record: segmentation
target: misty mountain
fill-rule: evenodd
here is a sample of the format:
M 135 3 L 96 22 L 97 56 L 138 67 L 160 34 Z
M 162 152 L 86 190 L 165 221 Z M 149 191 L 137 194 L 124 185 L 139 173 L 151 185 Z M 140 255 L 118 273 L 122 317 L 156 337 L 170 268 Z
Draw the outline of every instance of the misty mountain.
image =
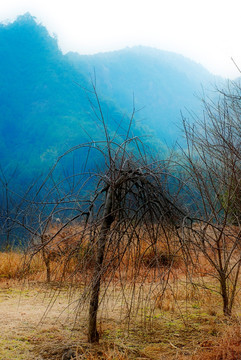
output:
M 161 148 L 162 142 L 172 143 L 180 134 L 179 129 L 173 125 L 180 123 L 180 110 L 186 107 L 198 112 L 199 103 L 193 94 L 200 92 L 201 86 L 213 82 L 214 78 L 201 66 L 179 55 L 143 47 L 129 48 L 119 51 L 88 56 L 83 56 L 73 53 L 63 55 L 58 46 L 57 40 L 49 35 L 48 31 L 29 14 L 22 15 L 13 23 L 0 25 L 0 143 L 1 167 L 6 171 L 17 168 L 22 181 L 28 180 L 49 168 L 58 156 L 71 147 L 82 142 L 101 139 L 103 135 L 99 124 L 92 111 L 86 90 L 91 88 L 90 79 L 96 77 L 96 87 L 106 116 L 110 132 L 114 132 L 119 123 L 130 116 L 133 108 L 133 94 L 136 109 L 143 109 L 137 112 L 134 127 L 136 134 L 153 135 L 152 142 Z
M 176 125 L 180 124 L 180 111 L 186 109 L 191 109 L 198 112 L 200 104 L 198 97 L 203 87 L 207 87 L 215 81 L 214 76 L 210 74 L 207 70 L 200 65 L 180 55 L 147 47 L 139 46 L 140 47 L 127 48 L 123 50 L 89 56 L 81 56 L 76 53 L 68 53 L 67 57 L 79 72 L 85 73 L 95 74 L 100 92 L 130 113 L 133 105 L 132 100 L 133 96 L 136 109 L 140 109 L 138 116 L 142 125 L 148 125 L 151 129 L 155 131 L 155 135 L 168 143 L 175 141 L 178 135 L 178 130 Z
M 2 166 L 14 168 L 16 166 L 25 177 L 31 177 L 35 171 L 39 172 L 51 165 L 56 157 L 71 146 L 82 141 L 87 141 L 83 131 L 94 130 L 86 114 L 90 111 L 87 99 L 73 81 L 75 81 L 87 87 L 86 79 L 79 73 L 75 71 L 62 54 L 58 48 L 56 40 L 50 37 L 46 29 L 42 26 L 37 24 L 34 18 L 27 14 L 18 18 L 15 22 L 6 26 L 2 25 L 0 29 L 0 116 L 1 160 Z

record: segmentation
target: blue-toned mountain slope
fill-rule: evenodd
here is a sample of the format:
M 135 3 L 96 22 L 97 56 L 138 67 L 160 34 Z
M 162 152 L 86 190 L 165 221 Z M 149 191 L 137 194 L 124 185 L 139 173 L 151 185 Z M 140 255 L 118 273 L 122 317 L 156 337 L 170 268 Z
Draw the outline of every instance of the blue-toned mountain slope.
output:
M 134 130 L 138 135 L 155 135 L 147 141 L 161 147 L 162 142 L 172 143 L 180 134 L 179 129 L 173 125 L 180 123 L 180 110 L 186 107 L 198 112 L 198 103 L 194 95 L 201 90 L 201 84 L 205 85 L 215 79 L 203 67 L 181 56 L 149 48 L 141 47 L 129 48 L 119 51 L 88 56 L 70 53 L 64 56 L 58 47 L 57 40 L 49 35 L 46 29 L 29 14 L 22 15 L 13 23 L 0 25 L 0 165 L 5 172 L 12 171 L 15 167 L 23 184 L 42 172 L 46 172 L 60 154 L 76 144 L 90 140 L 88 134 L 96 141 L 103 137 L 99 122 L 94 116 L 84 88 L 90 89 L 90 77 L 95 71 L 97 89 L 108 123 L 109 130 L 113 133 L 125 114 L 131 115 L 134 95 L 136 109 L 144 108 L 135 115 Z

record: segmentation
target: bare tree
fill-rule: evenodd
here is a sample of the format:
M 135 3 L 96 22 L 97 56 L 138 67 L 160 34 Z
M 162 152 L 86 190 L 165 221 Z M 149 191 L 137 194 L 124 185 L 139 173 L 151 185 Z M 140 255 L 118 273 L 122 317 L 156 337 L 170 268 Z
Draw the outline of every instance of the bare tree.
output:
M 110 155 L 108 171 L 102 176 L 96 200 L 100 194 L 104 194 L 100 208 L 102 208 L 100 215 L 96 219 L 99 226 L 97 233 L 97 253 L 95 270 L 93 276 L 93 284 L 91 295 L 89 313 L 89 341 L 92 342 L 98 341 L 98 334 L 96 324 L 96 320 L 101 279 L 106 271 L 110 268 L 114 266 L 113 258 L 108 264 L 104 264 L 104 260 L 107 244 L 111 247 L 111 243 L 116 237 L 116 233 L 118 234 L 116 246 L 113 250 L 112 256 L 117 259 L 117 266 L 119 265 L 131 242 L 134 236 L 137 241 L 142 241 L 139 234 L 141 228 L 153 228 L 159 221 L 164 226 L 173 226 L 177 223 L 178 215 L 178 209 L 170 199 L 170 195 L 168 192 L 168 186 L 165 182 L 167 177 L 167 170 L 163 164 L 149 164 L 140 152 L 138 156 L 130 155 L 125 147 L 127 144 L 123 143 Z M 150 241 L 152 245 L 157 241 L 156 234 L 151 236 Z M 132 140 L 137 144 L 138 139 Z
M 9 189 L 9 182 L 10 182 L 5 175 L 2 169 L 0 167 L 0 175 L 1 191 L 0 195 L 1 199 L 0 223 L 1 228 L 2 240 L 1 247 L 5 248 L 6 251 L 12 250 L 11 249 L 14 244 L 13 237 L 13 228 L 14 228 L 13 224 L 11 220 L 13 207 L 13 200 L 11 196 L 11 193 Z
M 240 198 L 241 182 L 241 88 L 239 83 L 230 82 L 224 90 L 218 90 L 219 100 L 212 100 L 206 97 L 202 99 L 204 110 L 202 119 L 195 119 L 194 125 L 188 124 L 184 119 L 184 127 L 187 143 L 187 148 L 182 154 L 184 160 L 182 163 L 188 175 L 187 181 L 192 192 L 190 196 L 192 203 L 190 209 L 190 218 L 185 222 L 181 236 L 182 240 L 187 246 L 189 255 L 197 254 L 198 259 L 200 254 L 208 261 L 211 269 L 209 273 L 219 281 L 221 294 L 223 301 L 223 311 L 225 315 L 231 315 L 237 289 L 241 263 L 240 249 L 241 245 L 241 203 Z
M 0 224 L 1 242 L 0 247 L 6 251 L 10 251 L 17 246 L 20 247 L 23 245 L 20 240 L 24 238 L 23 230 L 22 221 L 25 217 L 25 213 L 22 206 L 24 205 L 27 195 L 31 188 L 26 189 L 23 195 L 21 196 L 14 191 L 14 181 L 17 173 L 16 169 L 10 174 L 6 172 L 0 167 L 0 199 L 1 203 L 0 212 Z
M 110 133 L 106 121 L 94 83 L 93 89 L 90 93 L 90 103 L 97 119 L 103 130 L 105 137 L 104 141 L 94 141 L 76 146 L 60 157 L 34 196 L 29 202 L 28 212 L 34 207 L 34 217 L 31 229 L 32 239 L 30 243 L 33 254 L 42 251 L 46 259 L 47 278 L 50 282 L 50 268 L 49 259 L 46 255 L 49 248 L 59 246 L 69 235 L 68 228 L 75 227 L 74 244 L 66 259 L 77 258 L 76 267 L 73 273 L 85 278 L 86 286 L 81 299 L 89 299 L 88 338 L 90 342 L 98 342 L 97 317 L 100 300 L 101 285 L 105 283 L 106 289 L 117 272 L 126 279 L 126 264 L 133 262 L 135 271 L 134 279 L 138 278 L 143 261 L 144 253 L 148 250 L 152 249 L 152 260 L 148 269 L 142 277 L 146 280 L 148 271 L 153 271 L 154 276 L 158 276 L 159 282 L 165 285 L 168 280 L 168 274 L 174 261 L 173 252 L 179 253 L 178 246 L 173 250 L 171 243 L 176 227 L 180 225 L 183 213 L 179 206 L 178 198 L 182 184 L 172 173 L 170 159 L 159 161 L 153 159 L 140 139 L 131 135 L 131 130 L 135 112 L 135 107 L 127 127 L 120 123 L 118 127 L 120 131 L 115 133 Z M 70 174 L 65 174 L 64 179 L 59 176 L 58 169 L 66 158 L 80 151 L 83 165 L 79 167 L 79 172 L 75 170 Z M 158 246 L 165 241 L 167 251 L 166 258 L 158 256 Z M 61 218 L 61 224 L 55 232 L 50 233 L 49 229 L 56 218 Z M 84 256 L 80 254 L 83 247 L 85 251 Z M 60 236 L 66 230 L 66 237 Z M 145 241 L 145 251 L 141 251 Z M 97 166 L 92 160 L 96 158 Z M 131 311 L 132 303 L 128 309 Z M 167 261 L 168 251 L 170 256 Z M 92 266 L 88 268 L 90 261 Z

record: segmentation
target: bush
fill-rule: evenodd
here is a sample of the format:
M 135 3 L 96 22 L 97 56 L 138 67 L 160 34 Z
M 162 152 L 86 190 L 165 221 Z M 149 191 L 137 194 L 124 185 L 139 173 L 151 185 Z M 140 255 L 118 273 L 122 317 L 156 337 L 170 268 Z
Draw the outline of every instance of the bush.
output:
M 178 263 L 179 258 L 177 255 L 167 251 L 162 250 L 158 250 L 151 248 L 147 249 L 141 256 L 141 263 L 145 266 L 150 268 L 167 267 L 176 266 Z

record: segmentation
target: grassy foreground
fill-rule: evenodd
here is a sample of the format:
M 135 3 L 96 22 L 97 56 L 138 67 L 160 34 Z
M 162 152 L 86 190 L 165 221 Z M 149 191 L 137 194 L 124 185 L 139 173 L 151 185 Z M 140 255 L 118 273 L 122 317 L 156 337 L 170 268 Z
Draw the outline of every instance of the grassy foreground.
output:
M 220 298 L 213 292 L 191 287 L 185 281 L 185 276 L 179 269 L 163 295 L 153 295 L 150 301 L 155 297 L 153 311 L 136 312 L 134 316 L 127 321 L 126 314 L 123 310 L 123 300 L 121 286 L 118 282 L 110 286 L 100 312 L 99 324 L 101 335 L 100 345 L 91 345 L 87 343 L 87 336 L 86 319 L 88 310 L 86 306 L 78 308 L 78 300 L 82 289 L 80 284 L 74 284 L 70 285 L 66 282 L 61 284 L 56 281 L 49 284 L 45 284 L 45 269 L 40 256 L 35 258 L 28 270 L 27 276 L 23 271 L 23 264 L 26 260 L 21 253 L 0 253 L 0 313 L 1 325 L 0 348 L 0 360 L 39 359 L 114 359 L 150 359 L 235 360 L 241 359 L 241 322 L 240 297 L 236 301 L 233 318 L 228 319 L 223 316 Z M 148 285 L 141 291 L 148 292 Z M 148 307 L 148 302 L 142 308 Z M 126 292 L 128 297 L 128 286 Z

